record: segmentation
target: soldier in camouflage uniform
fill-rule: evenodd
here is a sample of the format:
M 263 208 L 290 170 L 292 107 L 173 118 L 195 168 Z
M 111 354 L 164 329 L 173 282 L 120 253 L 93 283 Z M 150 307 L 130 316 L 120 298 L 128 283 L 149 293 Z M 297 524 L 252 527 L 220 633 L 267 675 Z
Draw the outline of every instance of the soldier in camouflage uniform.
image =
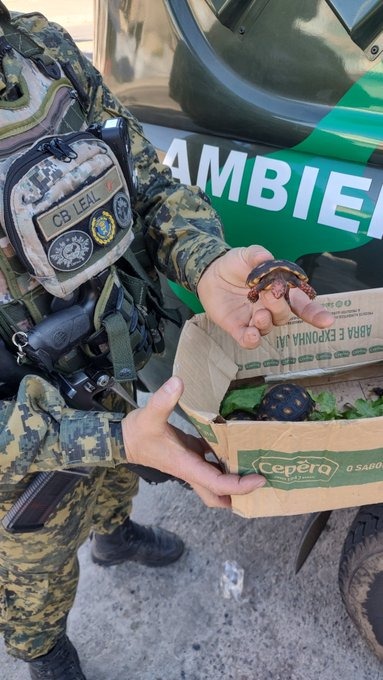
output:
M 29 663 L 30 677 L 63 680 L 84 679 L 76 651 L 66 635 L 66 620 L 75 596 L 79 572 L 77 550 L 92 531 L 92 556 L 95 562 L 107 566 L 131 559 L 152 566 L 167 564 L 181 556 L 184 544 L 176 536 L 158 528 L 140 527 L 129 519 L 133 497 L 137 492 L 137 477 L 123 464 L 127 461 L 153 467 L 188 481 L 208 506 L 228 507 L 230 494 L 248 493 L 265 482 L 259 475 L 242 478 L 220 472 L 203 459 L 205 443 L 168 425 L 167 420 L 182 392 L 182 382 L 174 376 L 153 396 L 145 407 L 124 415 L 122 404 L 116 410 L 83 412 L 69 408 L 57 388 L 35 374 L 22 379 L 14 398 L 0 401 L 0 514 L 6 513 L 20 495 L 36 472 L 83 467 L 91 471 L 60 504 L 41 530 L 31 533 L 9 533 L 0 526 L 0 626 L 9 653 Z M 34 40 L 48 56 L 71 65 L 83 103 L 87 102 L 87 123 L 99 122 L 111 117 L 122 116 L 128 121 L 138 179 L 136 209 L 143 221 L 147 248 L 156 267 L 168 277 L 198 294 L 208 314 L 244 347 L 254 347 L 273 325 L 286 322 L 291 312 L 284 300 L 277 301 L 268 293 L 255 306 L 247 302 L 244 282 L 250 269 L 272 255 L 259 246 L 230 250 L 223 239 L 221 223 L 204 194 L 196 187 L 185 187 L 174 181 L 168 169 L 160 165 L 138 122 L 110 93 L 87 59 L 79 53 L 71 38 L 60 27 L 50 24 L 39 14 L 11 14 L 0 2 L 0 19 L 10 21 Z M 17 100 L 18 80 L 17 54 L 8 48 L 3 51 L 0 73 L 0 121 L 2 101 Z M 292 291 L 292 309 L 296 314 L 319 327 L 331 325 L 330 315 L 300 292 Z M 13 293 L 9 288 L 7 271 L 19 271 L 16 257 L 3 231 L 1 240 L 0 295 L 3 306 L 12 301 Z M 43 316 L 47 294 L 22 271 L 19 283 L 30 309 L 35 306 L 37 316 Z

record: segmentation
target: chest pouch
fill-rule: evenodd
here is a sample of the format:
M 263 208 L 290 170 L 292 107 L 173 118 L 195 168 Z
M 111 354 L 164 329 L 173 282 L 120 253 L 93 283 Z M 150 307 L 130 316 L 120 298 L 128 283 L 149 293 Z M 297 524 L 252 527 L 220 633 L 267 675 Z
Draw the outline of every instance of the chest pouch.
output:
M 133 219 L 129 189 L 117 157 L 107 143 L 89 131 L 84 131 L 42 138 L 5 168 L 6 175 L 0 212 L 4 228 L 17 256 L 30 275 L 34 278 L 52 295 L 63 298 L 70 294 L 82 284 L 114 263 L 123 255 L 133 238 L 132 227 Z

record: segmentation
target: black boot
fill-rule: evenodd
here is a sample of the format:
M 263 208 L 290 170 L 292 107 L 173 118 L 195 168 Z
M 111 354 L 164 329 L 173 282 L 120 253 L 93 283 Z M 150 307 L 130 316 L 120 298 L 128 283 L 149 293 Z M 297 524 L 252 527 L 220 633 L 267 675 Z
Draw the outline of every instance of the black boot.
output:
M 112 534 L 93 534 L 91 552 L 92 560 L 99 565 L 106 566 L 116 565 L 125 561 L 133 561 L 148 566 L 163 566 L 175 561 L 180 557 L 184 549 L 184 542 L 173 533 L 157 527 L 149 527 L 141 526 L 127 518 Z
M 77 652 L 67 636 L 64 635 L 50 652 L 45 655 L 38 657 L 29 663 L 30 677 L 34 680 L 87 680 L 82 672 Z

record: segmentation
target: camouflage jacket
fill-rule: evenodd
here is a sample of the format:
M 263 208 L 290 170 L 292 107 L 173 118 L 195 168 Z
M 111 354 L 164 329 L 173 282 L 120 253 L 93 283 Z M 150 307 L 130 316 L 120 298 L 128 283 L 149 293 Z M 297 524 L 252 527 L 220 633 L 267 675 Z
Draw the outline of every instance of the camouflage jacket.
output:
M 142 128 L 136 119 L 114 97 L 86 57 L 80 53 L 70 36 L 60 27 L 47 21 L 41 14 L 29 14 L 11 13 L 12 20 L 52 57 L 71 64 L 83 93 L 89 103 L 89 123 L 101 121 L 111 117 L 124 116 L 128 122 L 138 179 L 136 208 L 143 221 L 147 248 L 157 268 L 170 279 L 195 292 L 199 278 L 208 264 L 228 249 L 223 239 L 221 222 L 203 192 L 198 187 L 187 187 L 173 180 L 169 169 L 159 163 L 154 149 L 144 136 Z M 15 483 L 28 473 L 44 470 L 90 465 L 113 466 L 125 461 L 120 422 L 122 413 L 75 411 L 69 408 L 55 388 L 39 377 L 29 376 L 22 380 L 16 400 L 0 403 L 0 478 L 2 484 Z M 0 99 L 4 87 L 0 73 Z M 0 14 L 8 12 L 0 2 Z

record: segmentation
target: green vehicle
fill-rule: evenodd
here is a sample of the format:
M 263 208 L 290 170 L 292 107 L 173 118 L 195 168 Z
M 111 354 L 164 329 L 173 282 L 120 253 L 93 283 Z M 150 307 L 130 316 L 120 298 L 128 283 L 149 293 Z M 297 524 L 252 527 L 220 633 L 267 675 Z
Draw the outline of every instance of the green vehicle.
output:
M 321 293 L 383 287 L 383 2 L 374 0 L 165 0 L 95 0 L 96 23 L 95 63 L 116 95 L 139 118 L 160 156 L 180 181 L 204 188 L 222 218 L 228 243 L 235 246 L 259 243 L 270 249 L 275 256 L 296 261 L 305 269 L 314 288 Z M 347 611 L 377 656 L 383 660 L 383 504 L 360 508 L 346 538 L 340 561 L 339 584 Z M 168 336 L 166 355 L 140 376 L 149 390 L 154 389 L 170 374 L 176 338 L 173 325 Z M 300 568 L 326 523 L 331 511 L 310 516 L 297 561 Z M 186 316 L 200 309 L 196 298 L 170 283 L 167 299 Z

